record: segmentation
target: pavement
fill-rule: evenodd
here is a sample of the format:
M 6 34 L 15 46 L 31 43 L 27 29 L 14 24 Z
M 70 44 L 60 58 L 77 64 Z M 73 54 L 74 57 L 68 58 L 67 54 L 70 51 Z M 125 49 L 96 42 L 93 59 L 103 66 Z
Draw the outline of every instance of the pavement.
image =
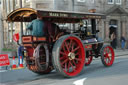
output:
M 119 57 L 128 55 L 128 49 L 123 50 L 121 49 L 117 49 L 113 50 L 115 51 L 115 57 Z M 13 64 L 13 58 L 11 57 L 9 58 L 10 62 L 10 66 L 3 66 L 1 67 L 0 65 L 0 71 L 7 70 L 12 70 L 11 67 Z M 18 58 L 15 58 L 15 62 L 18 68 Z M 26 66 L 25 60 L 24 59 L 23 64 L 25 68 Z
M 123 49 L 125 50 L 120 49 L 116 49 L 114 50 L 115 52 L 115 56 L 117 57 L 121 56 L 128 55 L 128 49 Z

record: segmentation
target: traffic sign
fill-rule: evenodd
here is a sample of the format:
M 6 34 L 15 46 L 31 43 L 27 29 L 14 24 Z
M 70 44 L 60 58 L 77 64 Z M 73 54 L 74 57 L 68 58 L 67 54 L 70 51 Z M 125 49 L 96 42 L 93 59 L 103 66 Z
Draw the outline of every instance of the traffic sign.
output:
M 7 54 L 0 54 L 0 66 L 5 66 L 10 65 L 9 59 Z

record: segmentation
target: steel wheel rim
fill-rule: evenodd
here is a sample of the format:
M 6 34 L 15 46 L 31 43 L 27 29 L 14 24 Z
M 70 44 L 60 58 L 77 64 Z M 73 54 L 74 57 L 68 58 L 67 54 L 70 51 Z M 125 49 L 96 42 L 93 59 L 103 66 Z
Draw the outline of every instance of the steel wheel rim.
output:
M 80 73 L 84 65 L 85 57 L 84 49 L 82 44 L 80 40 L 75 37 L 68 37 L 68 38 L 64 40 L 60 48 L 59 57 L 59 61 L 61 65 L 61 68 L 66 75 L 71 76 L 75 76 Z
M 103 58 L 104 62 L 107 66 L 111 66 L 113 64 L 114 58 L 114 51 L 112 47 L 108 46 L 104 48 L 103 53 Z

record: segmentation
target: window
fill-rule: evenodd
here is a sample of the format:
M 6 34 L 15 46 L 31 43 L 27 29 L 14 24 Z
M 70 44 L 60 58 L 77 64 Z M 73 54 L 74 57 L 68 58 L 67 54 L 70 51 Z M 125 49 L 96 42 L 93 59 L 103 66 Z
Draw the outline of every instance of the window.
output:
M 85 2 L 85 0 L 77 0 L 77 2 Z
M 120 4 L 119 5 L 121 4 L 121 0 L 115 0 L 116 4 Z
M 114 4 L 114 0 L 108 0 L 108 4 Z
M 30 0 L 25 0 L 27 4 L 27 2 L 30 2 Z

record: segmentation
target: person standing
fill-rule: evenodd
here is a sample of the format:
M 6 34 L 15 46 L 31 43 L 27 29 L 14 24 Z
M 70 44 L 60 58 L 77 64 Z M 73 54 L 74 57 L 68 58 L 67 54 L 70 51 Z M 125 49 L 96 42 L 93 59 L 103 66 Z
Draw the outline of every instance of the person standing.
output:
M 112 26 L 111 26 L 109 30 L 110 32 L 109 33 L 109 37 L 111 41 L 110 43 L 113 48 L 116 49 L 117 45 L 116 30 L 116 28 Z
M 20 61 L 20 55 L 22 58 L 22 62 L 23 64 L 24 55 L 23 50 L 24 52 L 24 46 L 23 45 L 19 45 L 18 50 L 18 64 L 19 66 L 21 62 Z
M 125 43 L 126 41 L 124 37 L 122 35 L 121 40 L 121 47 L 124 51 L 125 47 Z
M 113 48 L 116 49 L 116 40 L 115 33 L 113 32 L 110 37 L 111 43 L 110 43 Z

